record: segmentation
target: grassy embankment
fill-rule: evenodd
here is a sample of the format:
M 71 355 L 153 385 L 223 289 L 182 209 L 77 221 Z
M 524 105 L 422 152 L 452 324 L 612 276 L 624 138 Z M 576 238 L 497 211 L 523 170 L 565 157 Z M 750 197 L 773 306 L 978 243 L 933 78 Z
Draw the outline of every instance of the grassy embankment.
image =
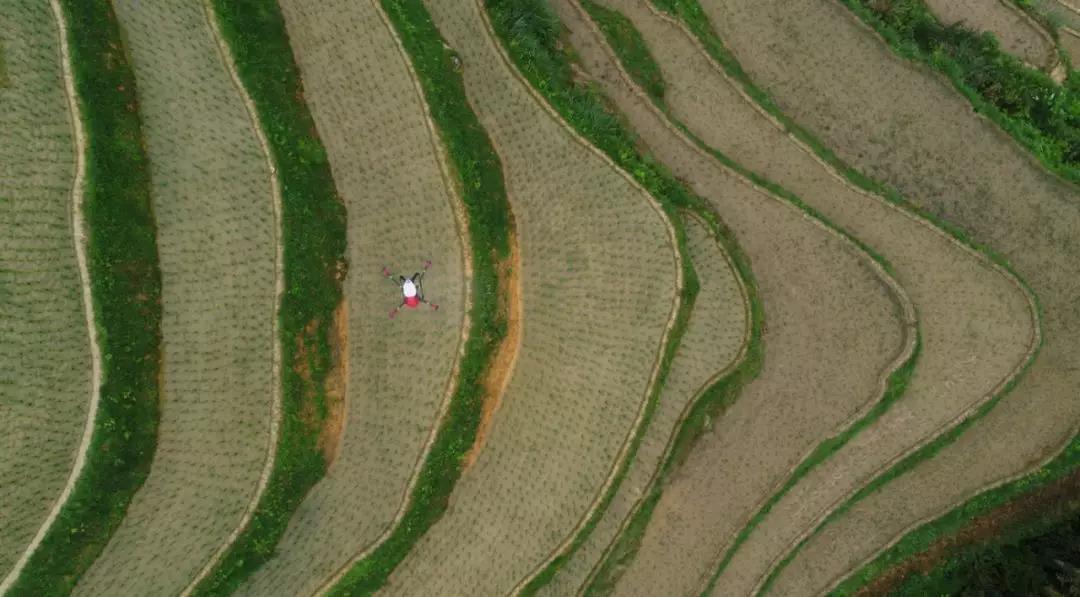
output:
M 761 362 L 760 331 L 764 317 L 748 261 L 732 235 L 704 200 L 694 195 L 661 164 L 638 150 L 634 136 L 613 112 L 606 108 L 606 101 L 596 89 L 575 82 L 572 67 L 573 56 L 560 45 L 561 25 L 548 7 L 538 0 L 487 0 L 485 4 L 496 34 L 523 76 L 576 131 L 606 154 L 657 199 L 675 226 L 683 262 L 685 284 L 681 308 L 662 355 L 659 376 L 646 408 L 642 431 L 649 424 L 677 347 L 685 330 L 698 288 L 698 283 L 685 246 L 685 233 L 680 210 L 691 211 L 704 221 L 730 256 L 746 286 L 751 306 L 751 336 L 744 360 L 731 373 L 708 388 L 697 400 L 677 432 L 667 463 L 682 460 L 697 437 L 710 425 L 710 421 L 735 400 L 741 388 L 758 374 Z M 550 581 L 566 561 L 574 554 L 597 524 L 614 496 L 633 460 L 641 440 L 640 432 L 633 439 L 627 456 L 616 472 L 616 479 L 566 551 L 553 558 L 524 588 L 524 594 L 532 594 Z M 660 495 L 661 482 L 654 485 L 644 500 L 644 509 L 651 509 Z M 659 477 L 665 477 L 670 467 L 665 466 Z M 655 70 L 652 88 L 658 88 Z
M 923 217 L 965 244 L 978 251 L 1013 275 L 1035 299 L 1040 322 L 1044 316 L 1037 296 L 1003 257 L 991 249 L 976 242 L 963 230 L 909 203 L 895 190 L 865 176 L 845 163 L 815 137 L 784 114 L 764 91 L 757 87 L 722 43 L 696 0 L 652 0 L 657 7 L 680 18 L 731 78 L 740 84 L 748 95 L 782 124 L 788 132 L 807 146 L 854 185 L 878 195 Z M 879 489 L 895 478 L 914 468 L 916 464 L 930 458 L 958 437 L 977 420 L 994 408 L 1000 399 L 1009 393 L 1027 370 L 1027 366 L 1001 391 L 957 427 L 932 441 L 877 478 L 853 496 L 821 525 L 818 530 L 850 508 L 857 501 Z M 995 499 L 981 495 L 953 513 L 966 519 L 1008 499 L 1005 495 L 1018 495 L 1022 490 L 1011 492 L 1001 487 L 1002 496 Z M 1001 54 L 995 44 L 978 46 L 998 53 L 997 62 L 1009 70 L 1018 68 L 1029 71 L 1027 78 L 1045 84 L 1049 79 L 1040 73 L 1026 68 L 1014 58 Z M 949 525 L 942 520 L 944 526 L 937 532 L 929 531 L 921 541 L 908 537 L 920 544 L 929 544 L 932 540 L 948 534 L 960 525 Z M 764 588 L 768 589 L 779 573 L 794 557 L 804 544 L 805 539 L 771 573 Z M 1054 479 L 1063 475 L 1070 469 L 1059 464 Z M 1074 460 L 1080 455 L 1080 445 L 1074 440 L 1075 453 Z M 893 548 L 898 549 L 908 544 L 905 540 Z M 976 507 L 976 502 L 984 504 L 981 510 Z M 897 561 L 907 556 L 897 556 Z M 1037 129 L 1032 123 L 1028 128 Z M 1034 362 L 1034 355 L 1027 364 Z M 1036 349 L 1036 357 L 1041 343 Z M 1067 457 L 1064 453 L 1059 459 Z
M 85 465 L 66 504 L 11 589 L 11 595 L 66 595 L 98 555 L 122 519 L 131 500 L 148 475 L 155 450 L 158 420 L 161 327 L 161 284 L 148 162 L 144 147 L 133 72 L 125 55 L 115 15 L 108 0 L 81 1 L 61 0 L 67 26 L 72 73 L 86 138 L 84 200 L 88 266 L 96 331 L 102 352 L 102 380 L 97 416 Z
M 669 120 L 700 147 L 726 166 L 777 196 L 800 208 L 850 240 L 877 261 L 892 276 L 892 270 L 886 259 L 860 240 L 832 224 L 822 215 L 792 192 L 747 168 L 706 144 L 671 114 L 663 100 L 663 85 L 647 84 L 661 75 L 660 70 L 640 34 L 629 20 L 617 11 L 605 8 L 589 0 L 581 0 L 582 5 L 602 32 L 625 70 L 647 93 L 657 107 L 664 112 Z M 821 442 L 807 458 L 799 464 L 781 488 L 769 499 L 740 532 L 712 579 L 713 584 L 738 548 L 781 498 L 797 484 L 802 478 L 884 414 L 904 393 L 913 373 L 921 347 L 916 326 L 916 344 L 910 357 L 888 377 L 883 396 L 865 416 L 840 433 Z M 624 533 L 619 536 L 588 586 L 588 594 L 605 594 L 613 588 L 623 564 L 636 554 L 655 504 L 652 500 L 647 506 L 638 511 Z
M 332 332 L 334 312 L 342 300 L 342 280 L 345 274 L 345 210 L 332 181 L 329 164 L 304 99 L 302 84 L 279 9 L 273 0 L 213 0 L 214 12 L 236 64 L 239 76 L 254 102 L 282 188 L 282 233 L 285 287 L 280 306 L 279 325 L 282 348 L 282 416 L 277 454 L 267 487 L 247 527 L 195 592 L 202 595 L 230 593 L 253 571 L 270 557 L 290 518 L 310 488 L 325 474 L 326 461 L 316 445 L 327 415 L 326 380 L 334 366 Z
M 455 393 L 421 472 L 404 517 L 389 537 L 368 556 L 355 564 L 331 593 L 338 595 L 371 594 L 381 586 L 422 535 L 440 518 L 447 508 L 449 496 L 461 474 L 464 457 L 474 443 L 486 395 L 483 383 L 489 364 L 506 333 L 506 308 L 499 296 L 499 272 L 508 264 L 513 221 L 503 181 L 501 163 L 480 123 L 467 102 L 461 75 L 454 70 L 453 55 L 445 45 L 420 0 L 382 0 L 382 5 L 405 47 L 451 161 L 450 166 L 467 213 L 473 274 L 471 328 L 460 365 Z

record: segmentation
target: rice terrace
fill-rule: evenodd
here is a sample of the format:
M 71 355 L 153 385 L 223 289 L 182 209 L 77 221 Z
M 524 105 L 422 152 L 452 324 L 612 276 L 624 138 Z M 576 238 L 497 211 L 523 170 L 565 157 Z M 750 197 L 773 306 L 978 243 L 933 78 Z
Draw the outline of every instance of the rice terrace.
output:
M 0 597 L 455 596 L 1080 595 L 1080 0 L 0 0 Z

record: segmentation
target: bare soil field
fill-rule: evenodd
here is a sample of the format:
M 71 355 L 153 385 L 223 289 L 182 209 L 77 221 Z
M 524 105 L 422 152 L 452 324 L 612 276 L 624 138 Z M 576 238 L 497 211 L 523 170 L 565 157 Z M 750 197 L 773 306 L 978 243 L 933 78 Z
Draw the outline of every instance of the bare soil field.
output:
M 163 284 L 163 391 L 158 443 L 152 471 L 105 550 L 76 587 L 77 594 L 165 594 L 181 592 L 239 524 L 255 494 L 268 457 L 278 381 L 274 374 L 276 299 L 276 221 L 269 169 L 241 97 L 227 72 L 200 3 L 136 3 L 121 0 L 114 6 L 127 40 L 139 86 L 139 104 L 150 157 Z
M 713 1 L 703 4 L 719 33 L 753 78 L 768 89 L 783 110 L 811 129 L 849 163 L 894 186 L 920 207 L 962 227 L 974 241 L 991 247 L 1004 256 L 1038 296 L 1043 310 L 1044 343 L 1038 358 L 1010 394 L 956 442 L 882 490 L 811 542 L 780 577 L 775 589 L 779 594 L 804 594 L 820 590 L 919 519 L 938 515 L 972 494 L 1034 466 L 1072 437 L 1080 414 L 1080 404 L 1074 398 L 1080 372 L 1069 364 L 1075 351 L 1079 316 L 1076 307 L 1080 219 L 1077 190 L 1042 170 L 1027 153 L 989 121 L 974 114 L 970 105 L 941 78 L 895 57 L 879 39 L 838 3 L 826 0 L 768 1 L 761 2 Z M 826 44 L 818 33 L 831 31 Z
M 886 255 L 919 313 L 922 343 L 918 366 L 902 400 L 793 488 L 774 507 L 727 564 L 714 589 L 721 595 L 751 593 L 800 535 L 847 496 L 897 460 L 974 411 L 1012 379 L 1027 360 L 1037 341 L 1035 305 L 1012 276 L 922 219 L 849 184 L 753 105 L 694 42 L 690 34 L 641 0 L 597 0 L 627 15 L 641 33 L 661 68 L 666 85 L 665 100 L 674 115 L 702 139 L 790 189 L 825 216 Z M 735 536 L 731 536 L 724 551 L 731 550 Z
M 960 23 L 971 29 L 992 33 L 999 41 L 1002 49 L 1038 69 L 1050 71 L 1057 65 L 1057 50 L 1054 41 L 1042 27 L 1017 7 L 1012 0 L 926 0 L 927 5 L 943 24 L 949 25 Z
M 571 40 L 587 71 L 592 74 L 654 154 L 712 204 L 737 236 L 752 262 L 766 314 L 765 361 L 760 377 L 745 388 L 741 396 L 691 454 L 661 498 L 638 555 L 616 590 L 646 594 L 684 594 L 701 585 L 726 535 L 741 528 L 746 518 L 817 442 L 852 421 L 881 396 L 881 382 L 911 346 L 899 302 L 907 298 L 892 294 L 899 289 L 862 250 L 790 203 L 751 186 L 675 130 L 639 91 L 628 84 L 594 34 L 586 35 L 565 4 L 558 9 L 572 29 Z
M 390 531 L 405 506 L 413 482 L 455 384 L 454 377 L 467 325 L 469 275 L 459 200 L 445 175 L 441 145 L 428 119 L 427 109 L 401 48 L 373 2 L 285 0 L 280 4 L 305 85 L 305 96 L 326 147 L 337 187 L 347 207 L 349 273 L 344 290 L 348 306 L 348 372 L 344 421 L 337 458 L 297 510 L 271 559 L 240 588 L 239 595 L 310 595 L 340 573 Z M 383 266 L 407 277 L 422 270 L 427 259 L 433 261 L 423 280 L 426 298 L 440 308 L 403 309 L 392 320 L 387 314 L 400 303 L 400 289 L 381 274 Z
M 688 249 L 701 285 L 693 311 L 662 392 L 658 409 L 645 433 L 643 441 L 630 470 L 600 522 L 579 550 L 539 594 L 546 595 L 566 595 L 575 593 L 585 582 L 593 569 L 648 492 L 658 468 L 669 452 L 670 441 L 696 398 L 742 359 L 750 330 L 750 314 L 745 291 L 727 255 L 707 227 L 692 217 L 687 217 Z M 561 17 L 567 5 L 559 3 L 554 5 Z
M 446 511 L 391 576 L 384 590 L 388 594 L 476 595 L 505 593 L 570 539 L 608 485 L 641 421 L 655 379 L 659 356 L 679 304 L 681 269 L 672 226 L 652 198 L 577 136 L 533 95 L 508 61 L 483 16 L 479 3 L 456 4 L 433 1 L 426 6 L 447 42 L 461 57 L 466 93 L 502 160 L 508 197 L 514 213 L 521 255 L 522 343 L 510 382 L 475 462 L 460 478 Z
M 76 155 L 70 115 L 61 68 L 58 29 L 48 3 L 19 0 L 6 5 L 0 13 L 0 71 L 0 222 L 0 480 L 0 581 L 4 581 L 44 524 L 73 470 L 94 392 L 90 344 L 75 243 L 84 242 L 74 223 Z

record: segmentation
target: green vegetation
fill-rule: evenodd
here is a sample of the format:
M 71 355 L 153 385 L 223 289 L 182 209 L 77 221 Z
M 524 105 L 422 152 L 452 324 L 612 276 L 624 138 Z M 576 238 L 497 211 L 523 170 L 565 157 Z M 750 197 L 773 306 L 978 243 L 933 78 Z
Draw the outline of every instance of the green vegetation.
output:
M 157 436 L 161 332 L 160 275 L 150 189 L 149 166 L 144 148 L 133 72 L 125 57 L 115 16 L 108 0 L 60 1 L 67 22 L 72 72 L 86 136 L 84 207 L 87 237 L 87 254 L 96 329 L 102 353 L 102 379 L 97 417 L 84 468 L 70 497 L 10 591 L 14 595 L 66 595 L 104 547 L 150 470 Z
M 927 64 L 949 77 L 960 93 L 967 97 L 977 111 L 989 117 L 1031 151 L 1050 170 L 1073 182 L 1080 182 L 1080 88 L 1075 79 L 1064 87 L 1055 84 L 1046 74 L 1025 66 L 1020 60 L 1002 51 L 993 36 L 972 31 L 960 25 L 943 26 L 932 14 L 922 0 L 842 0 L 844 4 L 885 38 L 896 53 L 905 58 Z
M 285 289 L 280 306 L 280 339 L 283 351 L 282 390 L 282 416 L 277 454 L 270 480 L 250 522 L 210 575 L 195 590 L 200 595 L 230 593 L 253 571 L 270 557 L 290 518 L 307 492 L 325 473 L 326 463 L 316 445 L 326 414 L 325 382 L 334 365 L 331 339 L 334 311 L 342 299 L 342 282 L 345 272 L 345 210 L 332 181 L 329 164 L 303 97 L 302 84 L 279 8 L 273 0 L 213 0 L 213 8 L 243 83 L 254 102 L 281 182 Z
M 496 34 L 525 78 L 576 131 L 603 151 L 659 201 L 675 226 L 684 272 L 684 287 L 680 310 L 662 355 L 659 374 L 647 404 L 642 429 L 647 428 L 689 317 L 698 288 L 698 283 L 685 247 L 685 233 L 679 209 L 691 211 L 703 219 L 729 254 L 745 284 L 751 304 L 751 338 L 747 354 L 736 369 L 702 395 L 679 431 L 663 470 L 669 472 L 671 462 L 687 449 L 706 427 L 709 420 L 733 401 L 742 385 L 757 375 L 761 360 L 760 333 L 763 315 L 747 259 L 729 232 L 703 199 L 694 195 L 651 156 L 642 155 L 636 147 L 635 138 L 614 113 L 607 109 L 603 96 L 594 88 L 575 84 L 571 66 L 572 56 L 559 45 L 560 22 L 540 0 L 487 0 L 485 4 Z M 593 530 L 615 494 L 636 454 L 641 438 L 641 432 L 633 438 L 626 458 L 617 470 L 614 482 L 566 551 L 551 561 L 524 589 L 523 594 L 533 594 L 552 579 Z M 652 491 L 659 493 L 659 482 Z M 644 54 L 641 61 L 652 60 Z
M 1035 517 L 989 542 L 971 546 L 925 575 L 913 574 L 891 592 L 898 595 L 981 595 L 990 594 L 1016 596 L 1041 595 L 1080 595 L 1080 501 L 1073 486 L 1066 490 L 1072 492 L 1072 502 L 1050 504 L 1053 511 L 1048 517 L 1042 512 L 1030 513 Z
M 460 73 L 454 68 L 454 55 L 446 47 L 421 0 L 382 0 L 382 5 L 408 52 L 435 122 L 446 145 L 468 217 L 473 268 L 471 328 L 459 370 L 457 386 L 446 415 L 422 469 L 406 513 L 391 535 L 366 558 L 356 563 L 333 590 L 333 595 L 368 595 L 379 589 L 421 536 L 440 518 L 447 508 L 449 496 L 461 474 L 463 459 L 474 443 L 486 393 L 482 383 L 489 364 L 506 332 L 506 314 L 498 303 L 499 267 L 509 256 L 512 218 L 502 175 L 502 167 L 488 137 L 468 103 Z
M 629 20 L 618 11 L 601 6 L 590 0 L 581 0 L 581 5 L 601 30 L 613 48 L 617 48 L 620 60 L 633 80 L 639 85 L 656 101 L 662 101 L 665 91 L 665 85 L 660 68 L 651 54 L 641 35 Z
M 928 548 L 938 540 L 954 535 L 975 517 L 985 514 L 1022 495 L 1075 472 L 1080 459 L 1080 436 L 1077 436 L 1064 451 L 1040 469 L 1022 478 L 978 495 L 942 517 L 924 525 L 908 534 L 898 543 L 881 554 L 853 575 L 847 578 L 836 590 L 836 594 L 851 595 L 893 566 Z

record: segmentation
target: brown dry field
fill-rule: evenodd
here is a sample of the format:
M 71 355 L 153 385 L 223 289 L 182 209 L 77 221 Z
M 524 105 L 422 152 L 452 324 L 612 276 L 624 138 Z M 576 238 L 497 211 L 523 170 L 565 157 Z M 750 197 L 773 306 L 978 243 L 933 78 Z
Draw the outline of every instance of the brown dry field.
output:
M 844 8 L 831 0 L 767 0 L 754 2 L 713 0 L 702 4 L 721 35 L 753 78 L 771 92 L 782 109 L 809 128 L 846 160 L 877 179 L 892 184 L 913 202 L 966 229 L 976 241 L 1002 253 L 1039 297 L 1044 311 L 1044 347 L 1029 371 L 998 407 L 939 455 L 888 486 L 809 544 L 775 586 L 779 594 L 800 594 L 821 589 L 916 520 L 937 515 L 985 487 L 1026 470 L 1057 450 L 1073 434 L 1080 412 L 1074 389 L 1080 385 L 1080 371 L 1070 364 L 1077 348 L 1080 317 L 1075 301 L 1080 284 L 1078 191 L 1040 168 L 1031 156 L 989 121 L 975 114 L 970 105 L 942 78 L 893 56 L 886 45 Z M 827 44 L 819 34 L 830 30 Z
M 901 306 L 873 262 L 865 253 L 791 204 L 752 187 L 673 130 L 644 97 L 614 70 L 609 57 L 577 36 L 585 69 L 592 73 L 651 151 L 702 196 L 708 199 L 736 234 L 753 266 L 766 316 L 765 363 L 760 377 L 745 388 L 741 396 L 691 454 L 662 497 L 639 552 L 618 589 L 643 594 L 684 594 L 698 588 L 726 533 L 733 532 L 818 441 L 844 427 L 881 396 L 881 381 L 907 347 Z
M 448 511 L 421 539 L 393 574 L 384 591 L 390 595 L 492 595 L 508 591 L 566 541 L 603 491 L 632 434 L 637 433 L 659 355 L 679 303 L 680 267 L 671 226 L 652 198 L 544 108 L 505 60 L 477 5 L 470 3 L 430 2 L 427 7 L 448 44 L 461 55 L 466 93 L 501 158 L 521 251 L 522 339 L 515 369 L 475 464 L 462 475 L 451 497 Z
M 1057 64 L 1057 49 L 1053 40 L 1042 27 L 1013 4 L 1011 0 L 926 0 L 926 4 L 942 23 L 949 25 L 959 22 L 974 30 L 992 33 L 999 41 L 1002 49 L 1036 68 L 1050 70 Z
M 271 417 L 275 399 L 274 352 L 276 227 L 269 169 L 242 99 L 224 65 L 201 3 L 173 2 L 148 4 L 116 3 L 117 18 L 123 28 L 139 86 L 139 101 L 151 170 L 162 279 L 163 322 L 162 402 L 157 446 L 151 472 L 104 551 L 78 583 L 76 594 L 165 594 L 181 592 L 237 526 L 257 488 L 268 454 Z
M 4 580 L 45 521 L 72 471 L 93 392 L 91 358 L 72 223 L 75 147 L 61 68 L 57 26 L 47 2 L 21 0 L 6 4 L 0 12 L 0 58 L 5 75 L 0 81 L 0 360 L 0 581 Z
M 718 594 L 750 593 L 802 532 L 877 473 L 977 408 L 1017 373 L 1035 345 L 1035 308 L 1021 286 L 1007 273 L 925 221 L 847 183 L 754 106 L 694 42 L 690 34 L 640 0 L 600 0 L 630 18 L 645 39 L 662 70 L 672 114 L 708 143 L 800 195 L 803 200 L 886 256 L 919 313 L 923 352 L 903 400 L 792 489 L 775 507 L 736 554 L 715 589 Z
M 297 61 L 304 78 L 306 99 L 328 153 L 336 184 L 347 208 L 349 274 L 344 287 L 349 307 L 345 419 L 337 455 L 327 474 L 304 499 L 278 545 L 276 557 L 261 567 L 238 591 L 249 596 L 311 594 L 392 529 L 408 495 L 413 478 L 451 391 L 466 322 L 468 268 L 458 214 L 459 200 L 444 172 L 440 143 L 429 124 L 425 105 L 400 46 L 373 2 L 286 0 L 280 3 Z M 406 276 L 421 269 L 426 258 L 434 262 L 423 280 L 427 298 L 441 306 L 438 311 L 404 309 L 392 320 L 387 313 L 401 301 L 399 288 L 380 274 L 383 266 Z

